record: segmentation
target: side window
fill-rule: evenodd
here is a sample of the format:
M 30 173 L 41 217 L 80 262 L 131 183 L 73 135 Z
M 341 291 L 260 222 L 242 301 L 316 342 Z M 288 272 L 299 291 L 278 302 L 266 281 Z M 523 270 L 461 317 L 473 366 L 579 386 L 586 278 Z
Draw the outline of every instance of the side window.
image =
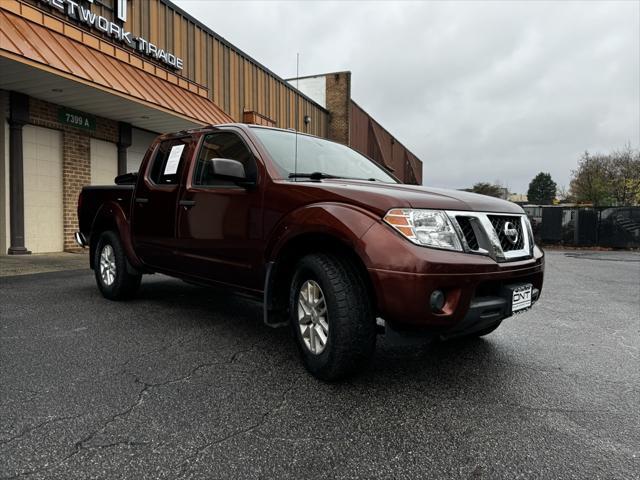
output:
M 179 178 L 184 160 L 183 158 L 186 153 L 188 146 L 189 138 L 183 138 L 179 139 L 174 139 L 161 142 L 157 150 L 151 166 L 149 176 L 152 182 L 159 185 L 175 185 L 179 183 Z
M 256 174 L 256 167 L 255 160 L 252 153 L 237 134 L 230 132 L 220 132 L 207 135 L 204 140 L 200 151 L 198 157 L 194 172 L 193 184 L 197 186 L 230 186 L 235 184 L 232 182 L 214 177 L 209 160 L 215 158 L 224 158 L 239 161 L 244 165 L 246 174 L 248 178 L 255 178 Z

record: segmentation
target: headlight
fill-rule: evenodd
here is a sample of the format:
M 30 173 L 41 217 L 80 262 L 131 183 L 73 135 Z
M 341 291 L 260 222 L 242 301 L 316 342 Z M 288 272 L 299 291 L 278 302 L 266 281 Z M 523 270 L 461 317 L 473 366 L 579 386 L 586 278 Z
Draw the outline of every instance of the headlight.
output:
M 388 211 L 383 220 L 399 232 L 409 240 L 418 245 L 453 250 L 462 251 L 462 247 L 460 241 L 452 224 L 445 212 L 437 210 L 409 209 L 393 209 Z

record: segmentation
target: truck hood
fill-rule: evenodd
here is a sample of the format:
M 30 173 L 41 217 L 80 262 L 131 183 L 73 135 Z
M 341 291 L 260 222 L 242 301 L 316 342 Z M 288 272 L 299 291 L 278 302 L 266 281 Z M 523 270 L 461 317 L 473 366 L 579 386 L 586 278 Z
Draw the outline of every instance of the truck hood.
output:
M 302 182 L 309 186 L 313 185 L 339 196 L 342 200 L 361 205 L 365 208 L 377 210 L 377 213 L 383 213 L 392 208 L 417 208 L 468 211 L 523 214 L 521 207 L 514 203 L 488 196 L 462 191 L 403 184 L 391 184 L 378 182 L 338 179 L 326 179 L 319 182 Z

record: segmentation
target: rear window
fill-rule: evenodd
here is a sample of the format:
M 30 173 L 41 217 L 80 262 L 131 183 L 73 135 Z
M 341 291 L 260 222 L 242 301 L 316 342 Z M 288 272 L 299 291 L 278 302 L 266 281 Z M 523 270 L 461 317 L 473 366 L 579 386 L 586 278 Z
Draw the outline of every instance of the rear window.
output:
M 149 177 L 152 182 L 159 185 L 174 185 L 178 184 L 182 167 L 190 139 L 190 137 L 182 138 L 168 140 L 161 142 L 155 154 L 149 174 Z

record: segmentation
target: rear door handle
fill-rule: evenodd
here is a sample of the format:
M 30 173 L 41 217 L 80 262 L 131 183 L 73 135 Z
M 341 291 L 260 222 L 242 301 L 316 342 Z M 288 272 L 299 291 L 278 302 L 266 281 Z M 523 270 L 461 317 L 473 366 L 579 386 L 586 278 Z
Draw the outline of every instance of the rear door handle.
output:
M 193 206 L 197 203 L 193 200 L 180 200 L 179 203 L 180 206 L 189 207 Z
M 150 202 L 148 198 L 136 197 L 135 200 L 135 202 L 141 204 Z

